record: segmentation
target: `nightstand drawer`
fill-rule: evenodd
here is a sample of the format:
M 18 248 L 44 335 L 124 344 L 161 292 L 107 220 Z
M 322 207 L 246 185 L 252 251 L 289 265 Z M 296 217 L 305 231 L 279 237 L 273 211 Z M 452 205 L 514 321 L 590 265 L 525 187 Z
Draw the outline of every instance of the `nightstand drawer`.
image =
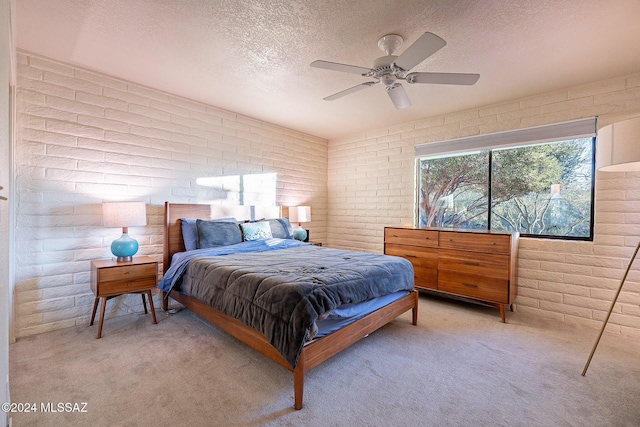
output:
M 137 278 L 142 278 L 151 276 L 155 277 L 157 274 L 157 263 L 149 263 L 147 264 L 131 265 L 103 268 L 99 270 L 99 282 L 105 282 L 117 280 L 133 280 Z
M 139 292 L 146 291 L 155 287 L 156 285 L 156 276 L 151 276 L 153 277 L 140 278 L 129 280 L 103 281 L 98 284 L 98 291 L 99 295 L 104 296 L 118 295 L 128 293 Z

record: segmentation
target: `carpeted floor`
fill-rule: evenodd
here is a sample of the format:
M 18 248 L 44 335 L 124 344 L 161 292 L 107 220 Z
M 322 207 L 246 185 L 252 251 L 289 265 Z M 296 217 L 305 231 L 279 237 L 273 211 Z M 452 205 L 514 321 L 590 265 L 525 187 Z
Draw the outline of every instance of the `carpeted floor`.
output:
M 25 338 L 10 346 L 10 383 L 13 402 L 35 404 L 36 413 L 11 413 L 13 426 L 472 426 L 640 426 L 640 344 L 605 333 L 585 378 L 580 375 L 598 332 L 533 322 L 516 312 L 507 314 L 507 324 L 501 323 L 496 309 L 451 300 L 421 296 L 419 326 L 411 326 L 408 313 L 313 370 L 306 375 L 304 407 L 300 412 L 293 409 L 293 374 L 187 311 L 170 314 L 158 311 L 158 325 L 152 325 L 150 315 L 131 315 L 105 321 L 102 339 L 95 339 L 96 327 L 77 327 Z M 42 408 L 59 409 L 57 403 L 69 403 L 68 408 L 87 412 L 42 412 Z

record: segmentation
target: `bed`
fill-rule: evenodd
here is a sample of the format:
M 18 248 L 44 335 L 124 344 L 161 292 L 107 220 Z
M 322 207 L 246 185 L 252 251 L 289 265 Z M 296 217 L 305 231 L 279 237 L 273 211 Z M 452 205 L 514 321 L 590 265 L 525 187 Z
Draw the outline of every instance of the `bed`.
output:
M 228 220 L 238 227 L 243 227 L 243 221 L 261 223 L 258 219 L 278 219 L 281 215 L 280 207 L 220 206 L 197 204 L 177 204 L 166 202 L 164 212 L 163 279 L 159 286 L 163 292 L 163 310 L 168 310 L 169 297 L 292 372 L 294 377 L 294 408 L 301 409 L 303 404 L 304 376 L 306 372 L 406 312 L 412 309 L 412 324 L 417 325 L 418 307 L 418 292 L 413 289 L 413 272 L 410 262 L 398 257 L 326 248 L 289 239 L 270 238 L 226 246 L 186 251 L 181 219 L 199 220 L 203 230 L 207 223 L 217 219 Z M 346 312 L 364 305 L 369 307 L 354 318 L 332 317 L 343 308 Z M 247 299 L 253 299 L 250 307 L 242 306 Z M 209 284 L 214 279 L 223 284 Z M 186 242 L 191 250 L 193 242 Z M 297 302 L 289 298 L 303 298 Z M 347 263 L 350 269 L 342 270 Z M 363 282 L 365 275 L 372 276 Z M 276 310 L 292 310 L 282 313 Z

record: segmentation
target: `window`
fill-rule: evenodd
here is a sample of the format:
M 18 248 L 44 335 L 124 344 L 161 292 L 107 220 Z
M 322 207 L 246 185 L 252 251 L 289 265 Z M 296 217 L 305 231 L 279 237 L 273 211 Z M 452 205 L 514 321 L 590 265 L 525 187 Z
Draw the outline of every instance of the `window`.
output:
M 480 150 L 418 157 L 417 225 L 421 227 L 429 226 L 517 231 L 526 236 L 587 240 L 593 240 L 593 204 L 595 169 L 595 119 L 593 119 L 593 134 L 528 144 L 522 141 L 510 146 L 506 142 Z M 424 144 L 416 147 L 416 152 L 439 149 L 431 144 Z M 452 141 L 437 144 L 451 147 Z M 485 144 L 490 135 L 484 135 Z
M 419 166 L 420 175 L 419 208 L 419 227 L 430 226 L 479 229 L 486 229 L 488 222 L 488 204 L 489 184 L 488 176 L 489 160 L 489 151 L 445 157 L 420 159 Z

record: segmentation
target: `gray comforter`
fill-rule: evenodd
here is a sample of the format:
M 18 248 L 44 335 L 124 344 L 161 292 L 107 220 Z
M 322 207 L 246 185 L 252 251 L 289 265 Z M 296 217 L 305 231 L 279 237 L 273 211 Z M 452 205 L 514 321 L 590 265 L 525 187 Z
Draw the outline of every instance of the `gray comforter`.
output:
M 295 367 L 304 344 L 315 321 L 341 304 L 360 302 L 398 291 L 414 289 L 414 275 L 412 265 L 404 258 L 360 252 L 323 248 L 311 245 L 258 253 L 244 253 L 202 258 L 191 261 L 182 278 L 182 291 L 260 331 L 283 356 L 291 366 Z

